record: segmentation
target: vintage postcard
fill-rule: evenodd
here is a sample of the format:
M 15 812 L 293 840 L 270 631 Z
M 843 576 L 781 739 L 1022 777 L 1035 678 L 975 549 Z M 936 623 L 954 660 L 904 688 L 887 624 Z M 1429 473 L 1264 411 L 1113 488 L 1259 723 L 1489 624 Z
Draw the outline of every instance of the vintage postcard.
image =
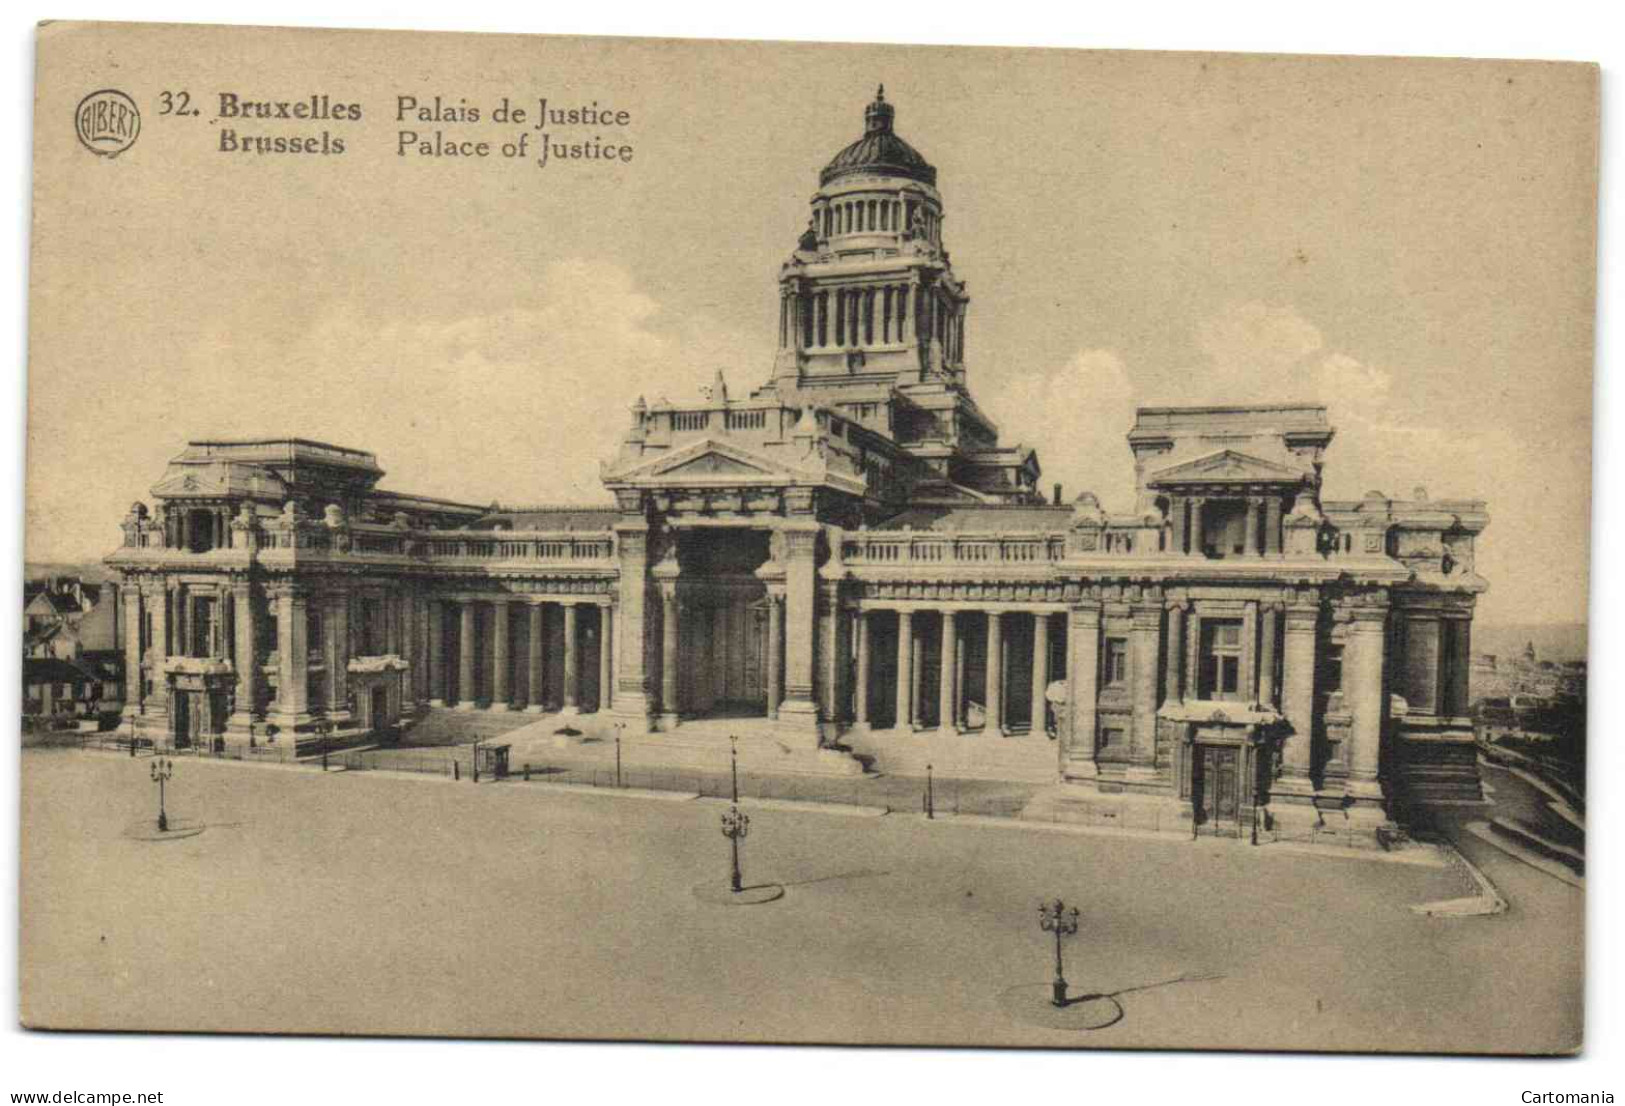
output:
M 34 1029 L 860 1044 L 1550 1054 L 1583 1046 L 1588 561 L 1599 75 L 1568 63 L 918 47 L 56 23 L 38 27 L 29 333 L 21 891 L 21 1018 Z

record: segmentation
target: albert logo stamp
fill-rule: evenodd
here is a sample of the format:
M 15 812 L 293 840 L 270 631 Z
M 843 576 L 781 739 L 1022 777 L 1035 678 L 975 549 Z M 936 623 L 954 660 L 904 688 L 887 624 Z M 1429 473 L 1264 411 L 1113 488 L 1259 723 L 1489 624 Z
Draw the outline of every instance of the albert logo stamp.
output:
M 75 114 L 75 125 L 78 138 L 85 147 L 99 156 L 114 157 L 130 148 L 140 134 L 141 118 L 135 102 L 123 92 L 113 89 L 104 89 L 90 93 L 80 101 Z

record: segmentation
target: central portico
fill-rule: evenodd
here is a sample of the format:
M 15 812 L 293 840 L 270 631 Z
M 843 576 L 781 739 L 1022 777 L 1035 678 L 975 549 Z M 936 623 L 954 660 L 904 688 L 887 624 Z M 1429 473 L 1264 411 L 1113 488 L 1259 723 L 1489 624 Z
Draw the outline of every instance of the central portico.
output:
M 710 393 L 711 409 L 634 408 L 629 438 L 603 475 L 622 512 L 622 609 L 628 622 L 615 708 L 622 715 L 636 715 L 666 733 L 696 720 L 714 717 L 762 719 L 790 746 L 815 750 L 824 743 L 817 697 L 818 569 L 829 548 L 825 528 L 863 515 L 865 487 L 856 465 L 829 444 L 832 415 L 807 406 L 799 411 L 775 402 L 730 401 L 721 378 Z

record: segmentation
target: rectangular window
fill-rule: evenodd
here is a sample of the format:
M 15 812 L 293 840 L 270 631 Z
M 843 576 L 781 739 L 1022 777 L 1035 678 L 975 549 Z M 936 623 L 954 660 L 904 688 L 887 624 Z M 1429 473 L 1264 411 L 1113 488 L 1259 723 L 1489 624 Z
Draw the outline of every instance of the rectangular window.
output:
M 323 611 L 318 607 L 307 608 L 306 617 L 307 652 L 314 659 L 319 659 L 323 644 Z
M 1210 620 L 1202 622 L 1199 685 L 1199 698 L 1221 700 L 1239 700 L 1241 696 L 1240 677 L 1242 650 L 1242 623 L 1238 620 Z
M 1127 641 L 1123 638 L 1106 638 L 1104 682 L 1108 686 L 1120 686 L 1126 684 L 1128 676 L 1127 649 Z

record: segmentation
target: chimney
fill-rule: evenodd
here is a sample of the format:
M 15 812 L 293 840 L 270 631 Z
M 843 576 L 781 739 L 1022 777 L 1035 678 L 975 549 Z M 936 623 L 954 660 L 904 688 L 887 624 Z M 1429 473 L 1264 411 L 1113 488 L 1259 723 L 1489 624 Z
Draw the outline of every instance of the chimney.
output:
M 1063 485 L 1058 482 L 1053 485 L 1053 506 L 1061 506 L 1063 502 Z

